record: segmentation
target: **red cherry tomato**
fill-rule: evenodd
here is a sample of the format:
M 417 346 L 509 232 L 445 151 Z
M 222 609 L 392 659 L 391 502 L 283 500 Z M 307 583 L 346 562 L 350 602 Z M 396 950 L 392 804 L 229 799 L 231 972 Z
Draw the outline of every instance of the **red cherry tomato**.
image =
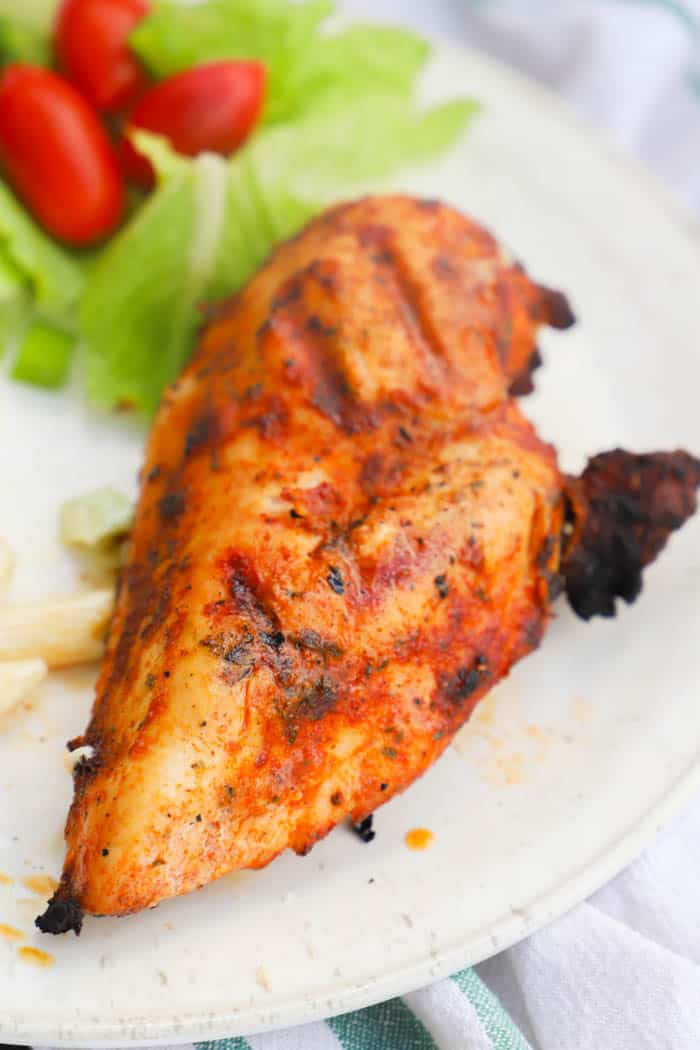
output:
M 0 164 L 9 181 L 39 221 L 54 236 L 71 244 L 84 245 L 97 240 L 111 232 L 118 225 L 123 209 L 123 189 L 117 162 L 110 143 L 96 115 L 87 103 L 69 83 L 50 71 L 29 65 L 10 64 L 0 74 Z
M 266 72 L 263 64 L 256 61 L 220 61 L 194 67 L 160 82 L 145 93 L 134 108 L 129 119 L 129 127 L 144 129 L 165 136 L 177 152 L 191 156 L 207 151 L 226 155 L 232 152 L 248 137 L 260 115 L 264 98 Z M 123 171 L 135 181 L 149 186 L 154 181 L 150 163 L 138 154 L 130 142 L 124 140 L 121 155 Z
M 55 30 L 55 45 L 59 64 L 63 72 L 98 110 L 106 112 L 120 112 L 132 105 L 149 84 L 146 72 L 128 46 L 128 37 L 135 25 L 145 17 L 149 9 L 146 0 L 63 0 L 57 18 Z

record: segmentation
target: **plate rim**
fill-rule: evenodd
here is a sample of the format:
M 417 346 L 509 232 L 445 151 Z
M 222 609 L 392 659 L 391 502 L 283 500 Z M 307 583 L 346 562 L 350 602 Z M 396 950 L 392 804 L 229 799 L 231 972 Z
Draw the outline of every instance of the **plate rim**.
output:
M 512 910 L 467 939 L 440 949 L 437 954 L 392 970 L 374 979 L 338 988 L 326 995 L 320 992 L 313 1006 L 302 994 L 277 1009 L 266 1024 L 259 1007 L 181 1015 L 177 1022 L 160 1019 L 129 1022 L 84 1022 L 64 1024 L 58 1032 L 50 1024 L 27 1018 L 15 1021 L 0 1019 L 0 1040 L 42 1046 L 99 1048 L 176 1045 L 249 1035 L 301 1025 L 367 1007 L 426 986 L 502 952 L 556 920 L 615 877 L 648 847 L 693 794 L 700 793 L 700 749 L 659 798 L 591 859 L 535 898 L 527 908 Z M 453 42 L 441 33 L 425 32 L 421 34 L 435 45 L 436 53 L 457 55 L 509 82 L 516 91 L 523 92 L 602 153 L 628 183 L 633 180 L 685 240 L 700 264 L 700 220 L 664 183 L 611 137 L 607 130 L 593 124 L 546 87 L 483 51 Z

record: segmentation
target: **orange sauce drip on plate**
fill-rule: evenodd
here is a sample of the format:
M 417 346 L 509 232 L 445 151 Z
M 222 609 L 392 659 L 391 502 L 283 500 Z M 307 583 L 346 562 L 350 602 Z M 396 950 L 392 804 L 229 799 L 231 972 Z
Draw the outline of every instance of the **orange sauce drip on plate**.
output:
M 38 966 L 45 967 L 51 967 L 55 962 L 55 958 L 48 953 L 36 948 L 28 946 L 18 948 L 18 953 L 20 957 L 26 961 Z
M 0 936 L 10 939 L 23 939 L 24 935 L 21 931 L 12 926 L 0 923 Z
M 58 884 L 54 878 L 48 875 L 33 875 L 25 877 L 21 880 L 24 886 L 33 892 L 41 896 L 50 897 L 56 889 Z
M 0 885 L 11 885 L 13 881 L 11 877 L 4 873 L 0 872 Z
M 407 832 L 405 836 L 405 842 L 408 848 L 417 851 L 422 851 L 427 849 L 432 843 L 434 839 L 433 832 L 425 828 L 414 828 Z

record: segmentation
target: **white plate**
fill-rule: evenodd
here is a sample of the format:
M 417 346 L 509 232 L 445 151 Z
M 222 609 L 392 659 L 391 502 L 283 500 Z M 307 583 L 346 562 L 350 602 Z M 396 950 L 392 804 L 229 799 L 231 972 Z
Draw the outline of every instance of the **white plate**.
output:
M 22 962 L 15 944 L 0 937 L 0 1038 L 7 1042 L 109 1045 L 225 1036 L 288 1025 L 352 1009 L 424 984 L 517 941 L 580 900 L 626 864 L 699 783 L 700 681 L 700 517 L 687 525 L 647 575 L 642 599 L 613 622 L 580 623 L 562 605 L 543 645 L 483 705 L 455 745 L 418 785 L 377 813 L 377 840 L 366 846 L 340 828 L 305 858 L 285 855 L 264 871 L 228 877 L 199 892 L 127 920 L 88 920 L 81 938 L 46 939 L 33 930 L 32 919 L 41 904 L 19 881 L 30 872 L 59 873 L 62 855 L 61 828 L 72 786 L 64 768 L 63 742 L 83 728 L 90 705 L 90 672 L 54 676 L 29 710 L 5 718 L 0 735 L 0 869 L 16 881 L 0 887 L 0 918 L 56 957 L 50 970 Z M 587 453 L 619 444 L 638 450 L 684 446 L 699 453 L 697 299 L 700 257 L 689 232 L 648 179 L 593 139 L 544 93 L 477 55 L 446 49 L 432 69 L 430 88 L 437 95 L 463 90 L 484 100 L 485 111 L 472 132 L 444 164 L 402 185 L 452 201 L 492 227 L 536 277 L 569 293 L 581 322 L 570 334 L 547 333 L 543 340 L 546 362 L 526 409 L 560 450 L 565 469 L 579 469 Z M 100 483 L 132 486 L 140 455 L 140 437 L 121 421 L 91 419 L 79 403 L 0 384 L 1 530 L 16 547 L 21 561 L 14 594 L 42 596 L 69 588 L 75 570 L 56 542 L 56 507 L 63 498 Z M 403 835 L 416 825 L 431 828 L 436 841 L 424 854 L 408 851 Z

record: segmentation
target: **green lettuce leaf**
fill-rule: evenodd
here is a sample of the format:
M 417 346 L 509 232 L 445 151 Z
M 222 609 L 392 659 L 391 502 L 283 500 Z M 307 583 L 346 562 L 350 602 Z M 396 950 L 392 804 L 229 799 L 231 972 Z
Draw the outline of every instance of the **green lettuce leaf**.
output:
M 0 247 L 0 358 L 6 350 L 14 346 L 30 311 L 28 298 L 22 294 L 23 285 L 22 276 L 5 252 Z
M 51 62 L 51 47 L 48 34 L 44 30 L 13 16 L 0 13 L 0 64 L 4 65 L 9 62 L 27 62 L 31 65 L 38 66 L 48 66 Z
M 57 322 L 61 330 L 77 328 L 76 308 L 82 290 L 84 265 L 72 257 L 48 237 L 34 222 L 6 185 L 0 182 L 0 354 L 17 343 L 24 329 L 35 321 L 46 320 L 50 325 Z M 23 378 L 31 381 L 31 370 Z
M 478 110 L 478 105 L 471 100 L 453 100 L 424 111 L 417 110 L 411 101 L 392 93 L 362 96 L 343 106 L 329 106 L 292 125 L 282 125 L 268 130 L 256 138 L 231 162 L 253 164 L 259 182 L 274 200 L 286 185 L 294 197 L 311 200 L 328 200 L 354 188 L 358 183 L 387 176 L 403 166 L 422 163 L 433 158 L 454 143 Z
M 26 289 L 25 277 L 22 271 L 14 262 L 5 245 L 0 244 L 0 306 L 3 307 L 21 297 Z
M 18 62 L 44 66 L 50 65 L 51 59 L 51 48 L 48 34 L 44 30 L 13 16 L 0 13 L 0 64 L 4 65 L 10 62 Z
M 360 96 L 395 93 L 405 98 L 412 96 L 415 80 L 430 56 L 430 45 L 420 36 L 404 28 L 359 24 L 355 24 L 337 34 L 321 36 L 298 70 L 294 93 L 287 109 L 291 116 L 331 107 Z
M 23 335 L 11 374 L 13 379 L 48 389 L 57 389 L 63 386 L 67 381 L 76 341 L 75 335 L 44 321 L 35 321 Z
M 160 392 L 187 356 L 198 324 L 196 304 L 204 295 L 207 275 L 201 272 L 195 249 L 200 216 L 197 204 L 197 189 L 202 181 L 203 158 L 198 158 L 162 183 L 132 220 L 105 248 L 91 268 L 80 309 L 81 330 L 86 344 L 86 375 L 88 395 L 96 403 L 109 408 L 123 403 L 149 415 L 156 406 Z M 224 166 L 225 162 L 216 159 L 216 164 Z
M 38 311 L 50 318 L 67 321 L 71 319 L 82 289 L 83 279 L 83 266 L 47 236 L 35 223 L 7 187 L 0 181 L 0 257 L 3 261 L 5 298 L 10 291 L 11 275 L 15 273 L 18 295 L 28 292 Z
M 7 15 L 16 18 L 19 6 L 21 10 L 21 19 L 27 25 L 43 31 L 48 35 L 52 25 L 60 0 L 22 0 L 20 5 L 17 0 L 0 0 L 0 15 Z
M 149 416 L 155 411 L 164 386 L 177 375 L 192 349 L 202 318 L 201 307 L 237 290 L 255 271 L 276 243 L 292 235 L 328 203 L 361 186 L 365 190 L 401 165 L 423 162 L 453 143 L 476 110 L 474 103 L 455 101 L 418 113 L 410 101 L 390 92 L 363 96 L 343 105 L 329 106 L 291 124 L 261 130 L 232 160 L 204 154 L 192 161 L 175 156 L 164 142 L 140 132 L 136 137 L 139 148 L 148 155 L 159 176 L 160 186 L 129 225 L 110 242 L 89 272 L 81 309 L 81 327 L 85 339 L 88 393 L 93 402 L 109 408 L 126 402 Z

